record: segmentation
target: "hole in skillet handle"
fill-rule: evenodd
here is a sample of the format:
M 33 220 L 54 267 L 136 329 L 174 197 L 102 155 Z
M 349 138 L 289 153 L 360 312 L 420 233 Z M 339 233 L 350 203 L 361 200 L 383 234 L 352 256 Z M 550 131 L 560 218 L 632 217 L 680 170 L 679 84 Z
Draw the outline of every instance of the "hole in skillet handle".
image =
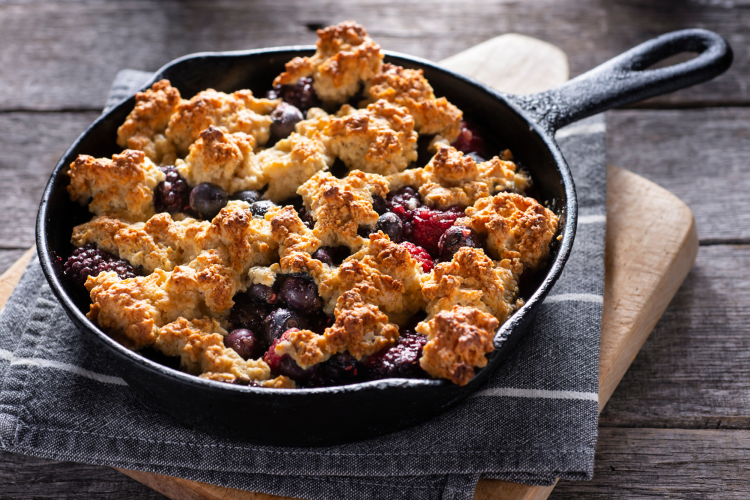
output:
M 732 49 L 720 35 L 710 31 L 699 29 L 689 29 L 668 33 L 643 43 L 558 87 L 542 93 L 525 96 L 510 96 L 510 98 L 551 134 L 568 124 L 613 108 L 627 105 L 707 81 L 725 72 L 731 65 L 733 58 Z M 685 52 L 699 53 L 697 57 L 671 66 L 649 69 L 664 60 Z

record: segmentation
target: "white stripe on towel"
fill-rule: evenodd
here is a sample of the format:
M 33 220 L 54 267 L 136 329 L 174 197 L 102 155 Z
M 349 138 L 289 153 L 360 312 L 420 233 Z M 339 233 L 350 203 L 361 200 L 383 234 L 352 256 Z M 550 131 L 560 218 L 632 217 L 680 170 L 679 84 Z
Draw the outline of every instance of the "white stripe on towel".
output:
M 600 214 L 592 215 L 581 216 L 577 219 L 579 224 L 586 224 L 601 223 L 606 222 L 606 215 Z
M 603 304 L 603 296 L 594 294 L 572 293 L 567 294 L 562 294 L 549 296 L 545 298 L 544 302 L 547 303 L 561 302 L 566 301 L 589 302 L 598 303 Z
M 529 389 L 509 388 L 494 388 L 480 391 L 469 397 L 473 398 L 482 396 L 495 397 L 514 397 L 544 399 L 562 399 L 581 400 L 598 401 L 598 394 L 593 392 L 563 391 Z
M 77 366 L 65 363 L 37 358 L 18 358 L 14 357 L 12 352 L 0 348 L 0 358 L 10 360 L 12 365 L 28 365 L 37 366 L 41 368 L 51 368 L 65 371 L 94 380 L 99 382 L 117 385 L 128 385 L 122 378 L 102 374 L 90 371 Z
M 555 137 L 557 140 L 576 135 L 585 135 L 589 134 L 602 133 L 606 132 L 606 123 L 595 123 L 593 124 L 587 124 L 570 127 L 561 130 L 557 132 Z

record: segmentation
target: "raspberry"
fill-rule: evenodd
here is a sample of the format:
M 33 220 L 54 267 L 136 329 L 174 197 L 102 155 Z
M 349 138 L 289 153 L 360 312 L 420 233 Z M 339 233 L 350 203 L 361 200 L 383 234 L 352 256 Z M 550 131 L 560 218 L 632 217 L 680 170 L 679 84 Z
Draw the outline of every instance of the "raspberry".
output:
M 476 127 L 466 121 L 461 121 L 461 131 L 459 136 L 451 145 L 456 149 L 465 153 L 476 153 L 482 157 L 486 157 L 484 140 Z
M 270 99 L 274 99 L 281 98 L 287 103 L 295 107 L 300 111 L 305 112 L 313 107 L 319 107 L 321 103 L 312 85 L 312 78 L 306 77 L 302 77 L 296 84 L 286 85 L 276 85 L 273 90 L 269 91 L 266 96 Z
M 404 331 L 395 345 L 382 350 L 364 359 L 363 364 L 373 378 L 413 378 L 426 376 L 419 363 L 423 348 L 427 340 L 426 336 Z
M 168 212 L 172 213 L 177 212 L 190 212 L 189 198 L 191 190 L 184 178 L 181 177 L 174 166 L 165 166 L 160 168 L 167 178 L 156 186 L 154 199 L 155 207 L 157 213 Z
M 64 274 L 78 286 L 83 286 L 89 276 L 95 277 L 102 272 L 109 271 L 115 271 L 121 279 L 132 278 L 137 276 L 136 270 L 126 261 L 118 258 L 111 254 L 99 249 L 93 244 L 89 244 L 82 247 L 75 249 L 64 265 Z
M 266 352 L 263 357 L 263 361 L 267 363 L 271 371 L 274 375 L 278 375 L 280 367 L 281 361 L 283 357 L 278 355 L 275 350 L 276 346 L 280 343 L 285 339 L 284 335 L 281 337 L 274 340 L 269 348 Z
M 460 208 L 456 207 L 451 208 L 446 211 L 441 211 L 425 207 L 421 207 L 413 212 L 412 225 L 413 223 L 413 230 L 412 241 L 417 245 L 422 247 L 426 250 L 433 256 L 438 256 L 439 250 L 438 246 L 440 238 L 445 231 L 454 224 L 456 220 L 464 215 L 464 210 Z
M 422 268 L 423 272 L 428 273 L 432 270 L 434 266 L 433 261 L 429 254 L 425 249 L 413 244 L 409 242 L 405 242 L 400 244 L 405 247 L 410 253 L 412 257 L 420 263 Z

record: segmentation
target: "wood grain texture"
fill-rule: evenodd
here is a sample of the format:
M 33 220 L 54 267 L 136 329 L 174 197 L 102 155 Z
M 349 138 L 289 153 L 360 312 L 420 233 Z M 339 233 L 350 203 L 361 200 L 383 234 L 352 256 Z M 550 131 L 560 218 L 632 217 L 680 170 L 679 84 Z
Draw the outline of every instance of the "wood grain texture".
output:
M 328 2 L 255 0 L 204 2 L 95 0 L 84 2 L 27 1 L 0 6 L 0 67 L 13 69 L 0 72 L 0 110 L 101 109 L 110 83 L 120 68 L 154 70 L 173 59 L 191 52 L 233 50 L 315 42 L 310 28 L 352 18 L 362 22 L 384 48 L 439 60 L 501 34 L 515 32 L 548 41 L 569 54 L 572 74 L 580 74 L 641 42 L 668 31 L 696 27 L 712 29 L 724 35 L 735 48 L 734 68 L 718 80 L 651 101 L 651 105 L 687 106 L 744 104 L 750 102 L 750 51 L 746 39 L 750 16 L 746 0 L 728 2 L 664 0 L 658 2 L 638 0 L 549 0 L 456 2 L 452 0 L 337 0 Z
M 732 500 L 745 500 L 750 497 L 750 431 L 631 429 L 602 428 L 599 434 L 595 463 L 594 479 L 589 482 L 576 482 L 560 481 L 549 500 L 643 500 L 647 499 Z
M 750 243 L 750 212 L 747 201 L 750 184 L 750 108 L 708 108 L 708 109 L 644 111 L 616 111 L 608 113 L 607 153 L 609 163 L 620 165 L 661 185 L 687 203 L 696 217 L 700 239 L 702 243 L 737 242 Z
M 750 304 L 750 246 L 701 246 L 694 268 L 625 376 L 600 418 L 600 426 L 750 429 Z

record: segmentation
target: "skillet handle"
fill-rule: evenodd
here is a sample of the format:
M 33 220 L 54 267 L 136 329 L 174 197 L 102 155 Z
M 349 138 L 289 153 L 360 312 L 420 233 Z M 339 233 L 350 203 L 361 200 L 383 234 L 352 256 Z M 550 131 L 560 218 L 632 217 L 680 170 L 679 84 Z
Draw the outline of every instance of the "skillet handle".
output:
M 534 120 L 552 133 L 562 127 L 571 123 L 612 108 L 637 102 L 709 80 L 721 74 L 730 67 L 733 57 L 732 49 L 721 36 L 713 32 L 700 29 L 687 29 L 666 34 L 641 44 L 584 74 L 577 77 L 556 88 L 537 94 L 512 97 Z M 701 54 L 694 59 L 672 66 L 650 70 L 646 68 L 664 59 L 683 52 L 697 52 Z

